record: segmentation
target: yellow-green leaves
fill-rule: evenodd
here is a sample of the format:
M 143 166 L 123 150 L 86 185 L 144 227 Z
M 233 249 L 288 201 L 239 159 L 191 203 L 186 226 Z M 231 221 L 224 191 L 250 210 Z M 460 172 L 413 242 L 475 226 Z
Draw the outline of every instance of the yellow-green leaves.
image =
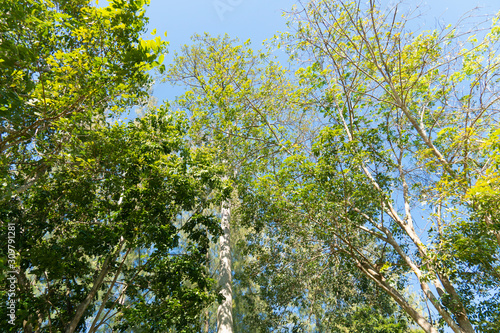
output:
M 479 202 L 483 201 L 500 202 L 500 129 L 497 128 L 496 130 L 492 131 L 489 137 L 481 145 L 481 149 L 486 153 L 483 160 L 484 166 L 481 173 L 478 174 L 476 182 L 467 192 L 467 196 L 469 199 L 476 200 Z
M 500 232 L 498 226 L 498 152 L 494 140 L 498 141 L 499 103 L 498 79 L 500 52 L 498 18 L 493 19 L 493 26 L 485 33 L 463 32 L 463 26 L 449 26 L 430 31 L 418 30 L 410 17 L 401 15 L 401 7 L 383 8 L 373 2 L 326 1 L 312 1 L 292 14 L 291 25 L 295 34 L 283 33 L 275 42 L 286 46 L 293 60 L 301 59 L 296 75 L 298 84 L 307 92 L 308 102 L 323 115 L 315 122 L 316 130 L 310 145 L 303 145 L 302 150 L 312 166 L 304 169 L 287 164 L 280 169 L 281 182 L 274 186 L 284 199 L 275 201 L 276 206 L 292 211 L 281 230 L 295 229 L 293 235 L 297 238 L 303 230 L 298 227 L 295 214 L 308 221 L 300 223 L 309 227 L 311 238 L 337 248 L 355 265 L 381 286 L 388 280 L 386 274 L 411 271 L 422 283 L 422 294 L 429 298 L 446 323 L 452 327 L 459 326 L 465 331 L 472 331 L 472 325 L 483 325 L 475 317 L 498 321 L 500 314 L 494 300 L 498 282 Z M 380 247 L 391 248 L 393 262 L 381 265 L 375 262 L 376 257 L 384 258 L 386 252 L 375 254 Z M 437 293 L 435 302 L 425 288 L 426 282 L 445 289 L 446 297 Z M 489 301 L 481 299 L 485 295 L 462 293 L 476 285 L 489 291 Z M 422 323 L 428 319 L 407 308 L 412 318 Z M 487 308 L 492 312 L 482 315 L 475 306 Z M 433 210 L 430 214 L 421 210 L 424 203 Z M 467 319 L 455 320 L 462 313 L 471 313 Z M 401 305 L 400 296 L 390 295 Z M 443 288 L 435 281 L 443 281 Z M 432 331 L 428 322 L 426 331 Z
M 1 162 L 2 176 L 12 181 L 13 188 L 21 186 L 24 180 L 9 175 L 17 163 L 31 164 L 26 162 L 32 158 L 38 161 L 30 167 L 38 171 L 36 164 L 45 163 L 43 157 L 56 149 L 67 136 L 58 134 L 58 121 L 68 118 L 75 128 L 88 126 L 109 111 L 118 113 L 129 107 L 140 103 L 147 93 L 147 87 L 151 80 L 148 70 L 161 66 L 166 43 L 158 36 L 154 40 L 143 41 L 144 46 L 138 47 L 147 20 L 141 17 L 145 1 L 111 1 L 107 7 L 93 7 L 88 1 L 72 0 L 56 4 L 43 0 L 28 0 L 16 1 L 8 0 L 1 3 L 2 13 L 6 13 L 9 33 L 2 35 L 0 77 L 3 92 L 0 98 L 1 124 L 2 139 L 0 143 L 0 150 L 3 156 L 11 156 Z M 26 169 L 26 175 L 32 173 Z M 27 148 L 19 150 L 18 146 Z

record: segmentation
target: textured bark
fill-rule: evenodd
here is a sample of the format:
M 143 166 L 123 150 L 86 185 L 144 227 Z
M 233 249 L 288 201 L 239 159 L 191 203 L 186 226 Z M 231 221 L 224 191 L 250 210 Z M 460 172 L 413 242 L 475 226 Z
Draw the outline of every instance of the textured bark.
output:
M 110 264 L 116 257 L 120 252 L 122 248 L 124 240 L 122 236 L 121 241 L 116 251 L 110 256 L 106 259 L 104 263 L 98 276 L 94 280 L 93 286 L 86 298 L 80 303 L 71 321 L 68 325 L 66 329 L 66 333 L 73 333 L 76 329 L 86 310 L 96 295 L 104 280 L 108 273 L 110 268 Z
M 219 305 L 217 313 L 217 333 L 233 333 L 232 301 L 232 276 L 231 257 L 230 234 L 230 221 L 231 211 L 230 202 L 226 200 L 222 204 L 221 212 L 222 218 L 221 222 L 222 234 L 219 239 L 219 253 L 220 261 L 219 284 L 221 289 L 221 293 L 224 298 L 223 302 Z

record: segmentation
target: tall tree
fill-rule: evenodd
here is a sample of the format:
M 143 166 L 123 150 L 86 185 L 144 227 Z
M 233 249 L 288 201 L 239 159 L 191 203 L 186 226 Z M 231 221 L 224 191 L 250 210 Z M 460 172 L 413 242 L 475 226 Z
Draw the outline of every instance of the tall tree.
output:
M 243 319 L 245 331 L 274 332 L 285 332 L 291 329 L 302 332 L 412 332 L 413 322 L 403 311 L 399 310 L 397 304 L 374 283 L 360 272 L 356 268 L 343 254 L 330 244 L 331 240 L 326 231 L 320 238 L 317 228 L 308 226 L 308 221 L 294 211 L 272 204 L 273 200 L 262 198 L 254 198 L 255 203 L 246 207 L 249 215 L 245 218 L 251 221 L 265 220 L 265 225 L 260 232 L 252 232 L 247 240 L 251 258 L 247 259 L 241 283 L 248 287 L 243 297 L 248 305 L 258 305 L 247 318 Z M 405 278 L 394 273 L 390 277 L 398 289 L 403 289 Z M 267 192 L 259 190 L 259 194 L 274 195 L 281 195 L 272 188 Z M 366 248 L 372 251 L 377 251 L 374 244 Z M 252 199 L 247 198 L 245 205 Z M 251 192 L 257 192 L 254 188 Z
M 145 332 L 167 331 L 174 328 L 179 332 L 189 332 L 198 328 L 200 311 L 216 297 L 211 291 L 211 280 L 204 265 L 210 240 L 220 234 L 219 220 L 212 215 L 202 214 L 203 210 L 221 201 L 221 168 L 213 161 L 208 149 L 190 147 L 185 138 L 187 127 L 182 116 L 170 113 L 165 107 L 134 122 L 111 125 L 104 121 L 73 136 L 54 158 L 51 171 L 40 178 L 30 189 L 7 201 L 2 202 L 0 213 L 2 230 L 6 231 L 8 225 L 14 225 L 18 235 L 15 245 L 18 266 L 13 269 L 18 282 L 15 325 L 2 321 L 2 331 L 17 332 L 21 326 L 25 332 L 39 331 L 96 332 L 104 326 L 114 330 L 129 330 Z M 179 243 L 181 231 L 188 241 L 182 252 Z M 2 302 L 10 297 L 2 283 Z M 5 249 L 1 248 L 2 257 L 6 257 Z M 1 314 L 6 317 L 4 306 Z
M 15 261 L 7 262 L 7 248 L 2 248 L 2 268 L 8 262 L 18 283 L 15 297 L 6 293 L 5 273 L 2 269 L 2 300 L 17 301 L 15 326 L 5 324 L 1 330 L 16 331 L 22 326 L 25 332 L 41 330 L 71 332 L 86 329 L 93 332 L 119 323 L 121 329 L 161 331 L 175 327 L 180 331 L 195 329 L 199 307 L 209 300 L 210 278 L 198 263 L 203 261 L 209 239 L 219 234 L 215 218 L 199 214 L 217 195 L 211 191 L 220 187 L 216 166 L 206 149 L 190 149 L 183 140 L 185 128 L 181 119 L 176 120 L 165 110 L 132 124 L 110 126 L 122 112 L 142 103 L 147 97 L 151 82 L 150 70 L 164 68 L 161 64 L 166 43 L 157 36 L 153 41 L 140 38 L 146 28 L 145 6 L 150 2 L 141 0 L 112 0 L 104 7 L 93 6 L 89 0 L 51 1 L 40 0 L 8 1 L 0 3 L 3 15 L 0 21 L 0 127 L 0 165 L 2 194 L 0 202 L 2 237 L 7 237 L 7 230 L 15 229 Z M 180 253 L 177 244 L 181 230 L 189 237 L 187 251 Z M 179 215 L 189 210 L 192 215 L 179 226 Z
M 436 31 L 411 31 L 407 17 L 399 15 L 397 6 L 382 12 L 375 3 L 311 1 L 292 19 L 297 33 L 283 37 L 293 55 L 313 60 L 313 64 L 298 71 L 299 80 L 309 81 L 314 90 L 309 99 L 324 113 L 325 123 L 309 154 L 308 148 L 282 162 L 277 172 L 261 180 L 259 199 L 263 198 L 261 219 L 272 219 L 285 230 L 292 230 L 296 233 L 309 230 L 318 242 L 346 260 L 381 288 L 426 332 L 436 332 L 444 324 L 455 332 L 498 331 L 500 281 L 498 277 L 499 267 L 498 218 L 487 201 L 499 197 L 492 168 L 496 162 L 488 149 L 498 137 L 498 87 L 496 78 L 500 64 L 498 53 L 500 30 L 497 19 L 481 39 L 449 27 Z M 433 311 L 422 312 L 397 285 L 393 276 L 409 275 Z M 274 212 L 287 212 L 284 219 Z
M 213 38 L 206 35 L 194 37 L 196 45 L 184 48 L 169 70 L 167 79 L 173 82 L 185 84 L 189 89 L 178 101 L 179 105 L 188 111 L 191 116 L 192 126 L 192 138 L 200 144 L 207 144 L 217 148 L 220 153 L 218 158 L 226 165 L 226 177 L 236 184 L 250 175 L 260 172 L 268 166 L 265 162 L 271 154 L 280 154 L 288 141 L 289 125 L 292 120 L 293 100 L 298 98 L 300 92 L 295 90 L 287 78 L 287 72 L 267 54 L 253 52 L 248 43 L 238 45 L 227 37 Z M 219 243 L 219 269 L 221 293 L 224 298 L 218 310 L 218 332 L 233 332 L 231 277 L 232 279 L 231 259 L 230 220 L 232 203 L 228 201 L 222 207 L 224 230 Z

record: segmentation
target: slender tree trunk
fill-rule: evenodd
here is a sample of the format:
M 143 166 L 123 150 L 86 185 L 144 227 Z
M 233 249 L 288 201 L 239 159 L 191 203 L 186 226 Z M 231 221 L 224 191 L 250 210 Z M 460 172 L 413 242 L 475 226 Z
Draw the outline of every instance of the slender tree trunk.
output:
M 209 313 L 208 309 L 206 310 L 205 311 L 205 317 L 204 328 L 204 332 L 207 333 L 209 332 Z
M 110 255 L 105 261 L 102 267 L 100 272 L 94 280 L 93 286 L 86 298 L 81 302 L 77 308 L 72 320 L 68 325 L 66 329 L 66 333 L 73 333 L 76 329 L 83 315 L 97 293 L 110 269 L 110 264 L 116 257 L 120 252 L 122 248 L 124 240 L 123 236 L 118 247 L 114 254 Z
M 104 309 L 109 298 L 123 267 L 123 265 L 128 255 L 132 249 L 130 247 L 125 254 L 119 267 L 114 277 L 112 282 L 109 286 L 108 290 L 106 294 L 102 299 L 101 304 L 97 313 L 88 332 L 91 333 L 95 332 L 102 323 L 102 322 L 98 324 L 99 320 L 99 318 L 104 310 Z
M 209 310 L 207 307 L 205 310 L 204 331 L 204 333 L 208 333 L 209 331 L 209 323 L 210 319 L 209 314 Z M 207 262 L 207 271 L 209 267 L 210 254 L 208 250 L 206 254 Z
M 223 302 L 219 305 L 217 313 L 217 325 L 218 333 L 233 333 L 232 301 L 232 276 L 231 257 L 230 234 L 230 221 L 231 209 L 229 200 L 225 200 L 222 204 L 221 212 L 222 216 L 221 227 L 222 225 L 222 234 L 219 239 L 219 251 L 220 263 L 219 284 L 221 289 L 221 293 L 224 298 Z
M 109 266 L 110 258 L 108 258 L 105 262 L 101 271 L 94 281 L 93 286 L 91 290 L 85 299 L 79 305 L 76 310 L 75 314 L 73 318 L 67 327 L 66 333 L 73 333 L 76 329 L 84 313 L 91 302 L 97 293 L 103 282 L 109 270 Z

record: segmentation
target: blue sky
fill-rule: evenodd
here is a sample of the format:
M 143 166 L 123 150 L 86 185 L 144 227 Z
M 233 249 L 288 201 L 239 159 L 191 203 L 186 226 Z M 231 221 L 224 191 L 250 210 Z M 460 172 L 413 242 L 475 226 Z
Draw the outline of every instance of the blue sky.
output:
M 250 39 L 254 48 L 259 48 L 264 40 L 270 38 L 278 31 L 284 31 L 286 27 L 286 21 L 282 14 L 284 10 L 289 11 L 298 1 L 288 0 L 152 0 L 146 14 L 150 18 L 149 31 L 156 29 L 159 36 L 163 36 L 164 31 L 168 33 L 166 39 L 170 42 L 169 53 L 165 58 L 167 64 L 172 58 L 175 50 L 179 50 L 182 45 L 189 44 L 191 35 L 207 32 L 214 36 L 226 33 L 243 41 Z M 423 23 L 430 28 L 435 28 L 437 22 L 453 24 L 465 13 L 478 6 L 483 8 L 477 13 L 492 14 L 500 11 L 500 0 L 451 0 L 417 1 L 408 0 L 404 2 L 404 6 L 419 6 L 423 20 L 419 23 Z M 178 89 L 173 89 L 166 84 L 156 85 L 154 92 L 160 103 L 164 99 L 173 99 Z M 398 2 L 392 0 L 382 0 L 383 4 L 391 5 Z
M 251 39 L 259 44 L 265 39 L 270 37 L 278 30 L 285 28 L 285 21 L 281 15 L 283 10 L 290 10 L 295 1 L 287 0 L 276 0 L 272 1 L 258 0 L 191 0 L 187 1 L 169 0 L 152 0 L 147 13 L 150 18 L 150 26 L 156 28 L 159 32 L 167 31 L 168 35 L 167 39 L 172 43 L 170 49 L 175 49 L 189 41 L 191 36 L 196 33 L 201 34 L 205 32 L 215 35 L 227 33 L 234 37 L 238 37 L 242 40 Z
M 293 4 L 297 5 L 298 1 L 290 0 L 189 0 L 185 1 L 173 0 L 152 0 L 147 13 L 150 18 L 150 26 L 161 32 L 167 31 L 171 46 L 175 48 L 188 42 L 191 35 L 198 33 L 208 32 L 213 35 L 228 33 L 243 40 L 250 38 L 259 45 L 261 41 L 272 36 L 276 31 L 285 29 L 285 21 L 281 14 L 283 10 L 290 10 Z M 496 13 L 500 8 L 500 0 L 446 0 L 424 1 L 412 1 L 406 0 L 405 5 L 420 6 L 424 12 L 425 17 L 433 24 L 437 18 L 454 21 L 461 15 L 477 6 L 483 7 L 483 12 Z M 397 2 L 384 0 L 383 3 L 391 4 Z

